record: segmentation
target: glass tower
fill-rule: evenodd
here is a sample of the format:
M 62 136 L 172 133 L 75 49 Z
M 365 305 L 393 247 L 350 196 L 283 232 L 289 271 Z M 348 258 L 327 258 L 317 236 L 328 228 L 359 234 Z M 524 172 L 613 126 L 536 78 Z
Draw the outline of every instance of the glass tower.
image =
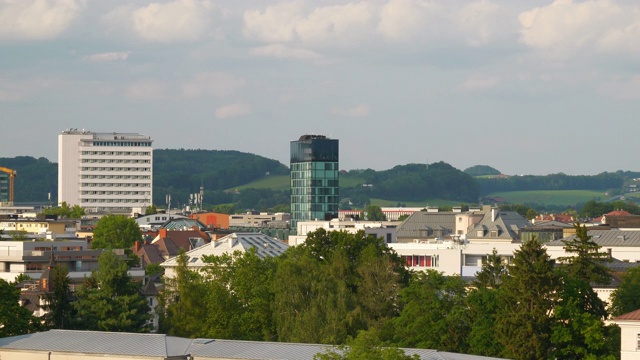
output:
M 298 141 L 291 141 L 291 176 L 290 180 L 291 198 L 291 228 L 296 230 L 298 221 L 321 220 L 328 220 L 338 217 L 339 193 L 339 169 L 338 165 L 339 153 L 339 144 L 337 139 L 330 139 L 322 135 L 302 135 Z

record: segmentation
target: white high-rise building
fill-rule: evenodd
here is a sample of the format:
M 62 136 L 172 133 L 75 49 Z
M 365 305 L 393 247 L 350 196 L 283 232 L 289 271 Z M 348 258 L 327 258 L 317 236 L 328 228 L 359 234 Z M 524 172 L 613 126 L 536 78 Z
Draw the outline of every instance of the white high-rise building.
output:
M 152 175 L 153 157 L 152 140 L 149 136 L 135 133 L 96 133 L 84 130 L 70 129 L 59 134 L 58 145 L 58 204 L 65 202 L 71 206 L 78 205 L 90 211 L 120 211 L 143 210 L 152 203 Z

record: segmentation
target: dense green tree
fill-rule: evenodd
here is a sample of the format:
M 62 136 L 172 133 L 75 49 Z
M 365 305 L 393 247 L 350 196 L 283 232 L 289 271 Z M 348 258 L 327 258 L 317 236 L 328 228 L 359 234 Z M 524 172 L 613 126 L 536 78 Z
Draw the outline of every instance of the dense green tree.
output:
M 387 319 L 397 315 L 397 292 L 408 281 L 408 273 L 399 257 L 382 240 L 361 231 L 355 234 L 343 232 L 328 232 L 323 229 L 309 234 L 304 244 L 288 250 L 279 260 L 276 274 L 275 291 L 274 311 L 276 315 L 276 327 L 279 340 L 284 341 L 336 344 L 343 344 L 349 336 L 354 337 L 358 331 L 374 327 Z
M 265 341 L 276 341 L 275 323 L 271 306 L 274 300 L 273 285 L 276 267 L 274 259 L 270 257 L 260 258 L 254 248 L 244 253 L 238 252 L 216 256 L 204 256 L 203 261 L 207 264 L 204 270 L 206 294 L 205 300 L 207 304 L 215 304 L 216 308 L 210 310 L 202 320 L 207 324 L 207 330 L 206 337 Z
M 324 353 L 316 354 L 313 360 L 359 360 L 363 359 L 372 360 L 416 360 L 421 358 L 417 355 L 412 356 L 406 355 L 404 351 L 394 346 L 383 346 L 378 335 L 375 331 L 360 331 L 355 339 L 348 339 L 347 344 L 334 348 L 328 348 Z
M 551 338 L 553 353 L 551 358 L 562 359 L 609 359 L 614 360 L 619 352 L 619 342 L 615 341 L 619 332 L 617 325 L 606 325 L 604 321 L 607 315 L 602 303 L 587 281 L 565 274 L 558 303 L 554 308 Z
M 471 320 L 471 328 L 468 339 L 469 343 L 469 352 L 477 355 L 492 356 L 497 357 L 502 353 L 503 347 L 498 340 L 495 333 L 496 317 L 500 304 L 499 294 L 499 287 L 506 272 L 506 266 L 501 257 L 495 248 L 483 263 L 482 268 L 476 275 L 474 283 L 474 287 L 467 296 L 467 303 Z
M 559 287 L 559 281 L 554 270 L 554 265 L 545 249 L 536 238 L 523 244 L 521 248 L 514 253 L 513 263 L 507 267 L 507 273 L 501 282 L 499 295 L 500 301 L 496 318 L 496 337 L 504 348 L 502 356 L 518 360 L 531 360 L 544 359 L 551 351 L 551 342 L 550 338 L 552 323 L 551 315 L 557 302 Z
M 621 276 L 621 282 L 617 288 L 611 295 L 611 304 L 610 311 L 613 316 L 617 316 L 640 309 L 640 266 L 628 270 L 623 274 Z
M 500 283 L 502 278 L 505 274 L 506 270 L 506 266 L 501 257 L 494 248 L 491 254 L 487 256 L 486 260 L 483 261 L 481 270 L 476 274 L 476 278 L 473 284 L 478 288 L 489 288 L 496 289 Z
M 61 218 L 71 218 L 78 219 L 82 217 L 85 213 L 84 209 L 78 205 L 74 205 L 70 208 L 69 204 L 63 201 L 58 207 L 51 207 L 44 210 L 44 215 L 56 215 Z
M 402 214 L 404 215 L 399 216 L 398 221 L 403 221 L 407 219 L 407 217 L 408 219 L 410 215 L 406 214 Z
M 150 263 L 146 265 L 145 270 L 145 275 L 149 276 L 152 275 L 160 274 L 160 273 L 164 272 L 164 269 L 160 264 L 156 263 Z
M 157 208 L 155 204 L 151 204 L 151 205 L 146 207 L 144 215 L 153 215 L 158 213 Z
M 209 305 L 217 307 L 214 311 L 218 311 L 219 304 L 207 304 L 204 300 L 207 296 L 207 291 L 201 273 L 189 270 L 187 264 L 189 258 L 182 250 L 177 259 L 177 264 L 174 277 L 164 277 L 165 283 L 159 299 L 159 306 L 156 308 L 159 315 L 159 330 L 170 335 L 184 337 L 196 337 L 207 332 L 207 326 L 205 320 L 209 309 Z
M 503 352 L 504 346 L 499 342 L 495 331 L 497 319 L 497 315 L 500 305 L 500 292 L 498 288 L 482 287 L 478 287 L 470 292 L 467 297 L 467 302 L 471 326 L 468 338 L 469 348 L 469 353 L 479 355 L 497 357 Z
M 587 228 L 577 222 L 574 226 L 576 232 L 574 237 L 569 240 L 562 240 L 565 245 L 564 247 L 565 251 L 569 256 L 557 258 L 569 276 L 578 278 L 588 283 L 609 284 L 611 280 L 611 275 L 605 263 L 611 261 L 610 256 L 607 252 L 600 251 L 601 247 L 588 234 Z
M 364 220 L 375 221 L 387 221 L 386 216 L 382 211 L 381 207 L 377 205 L 369 205 L 360 213 L 360 218 Z
M 30 311 L 20 305 L 20 290 L 13 284 L 9 283 L 0 278 L 0 337 L 5 337 L 25 334 L 35 332 L 41 329 L 40 322 Z
M 46 313 L 43 317 L 44 327 L 55 329 L 67 329 L 72 328 L 72 319 L 75 315 L 71 297 L 70 286 L 70 280 L 67 267 L 62 265 L 52 267 L 50 280 L 53 284 L 53 292 L 45 294 L 44 298 L 46 303 L 43 307 Z
M 91 245 L 91 249 L 117 249 L 121 248 L 130 251 L 130 249 L 136 241 L 141 240 L 142 236 L 140 229 L 135 220 L 128 217 L 117 215 L 107 215 L 99 220 L 94 230 Z
M 496 175 L 500 175 L 501 173 L 500 171 L 490 166 L 486 165 L 475 165 L 464 170 L 465 173 L 470 175 L 473 176 L 479 176 Z
M 402 347 L 413 347 L 434 349 L 444 351 L 466 352 L 468 348 L 468 343 L 467 339 L 470 328 L 468 309 L 466 303 L 466 283 L 458 276 L 445 276 L 433 269 L 426 272 L 418 272 L 413 274 L 409 286 L 401 290 L 401 298 L 402 310 L 399 316 L 393 320 L 394 333 L 394 343 Z
M 93 271 L 76 293 L 77 299 L 73 304 L 74 309 L 77 313 L 74 327 L 85 330 L 128 332 L 144 332 L 149 331 L 148 321 L 150 317 L 150 309 L 145 299 L 141 294 L 141 284 L 133 280 L 127 271 L 127 264 L 118 258 L 112 251 L 104 251 L 98 259 L 99 268 Z

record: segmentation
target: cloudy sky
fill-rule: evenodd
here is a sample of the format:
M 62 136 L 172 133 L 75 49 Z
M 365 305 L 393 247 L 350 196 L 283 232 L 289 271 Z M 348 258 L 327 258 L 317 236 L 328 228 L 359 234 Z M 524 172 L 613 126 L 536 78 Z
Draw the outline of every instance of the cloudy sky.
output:
M 479 164 L 491 165 L 507 174 L 594 174 L 605 171 L 640 170 L 636 155 L 640 141 L 640 7 L 639 1 L 599 0 L 514 1 L 510 0 L 451 1 L 395 0 L 344 1 L 184 0 L 166 1 L 118 0 L 0 0 L 0 157 L 27 155 L 57 161 L 57 134 L 70 127 L 98 132 L 138 132 L 152 136 L 155 148 L 215 149 L 251 152 L 288 163 L 289 142 L 304 134 L 324 134 L 340 140 L 341 169 L 386 169 L 399 164 L 444 161 L 460 169 Z

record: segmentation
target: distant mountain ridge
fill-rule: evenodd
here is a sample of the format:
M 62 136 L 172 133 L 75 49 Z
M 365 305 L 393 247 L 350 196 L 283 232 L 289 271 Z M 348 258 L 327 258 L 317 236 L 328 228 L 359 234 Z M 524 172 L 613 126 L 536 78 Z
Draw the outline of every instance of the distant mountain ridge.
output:
M 500 191 L 565 190 L 620 189 L 624 183 L 640 177 L 638 172 L 601 173 L 593 176 L 554 174 L 543 176 L 518 176 L 495 178 L 472 177 L 468 172 L 498 172 L 484 164 L 469 168 L 464 172 L 444 162 L 430 164 L 415 164 L 399 165 L 387 170 L 352 170 L 341 175 L 340 199 L 356 204 L 365 203 L 371 198 L 404 202 L 437 199 L 469 203 L 474 203 L 487 194 Z M 183 205 L 189 201 L 189 194 L 197 193 L 202 185 L 205 191 L 205 204 L 235 204 L 237 209 L 260 209 L 288 206 L 288 167 L 278 161 L 254 154 L 228 150 L 155 149 L 154 154 L 154 193 L 153 204 L 165 206 L 165 196 L 171 193 L 174 206 Z M 48 202 L 47 196 L 50 192 L 52 204 L 57 203 L 57 164 L 43 158 L 20 156 L 13 158 L 0 158 L 0 165 L 17 171 L 15 190 L 15 203 Z M 278 180 L 273 185 L 255 189 L 243 185 L 264 179 Z

